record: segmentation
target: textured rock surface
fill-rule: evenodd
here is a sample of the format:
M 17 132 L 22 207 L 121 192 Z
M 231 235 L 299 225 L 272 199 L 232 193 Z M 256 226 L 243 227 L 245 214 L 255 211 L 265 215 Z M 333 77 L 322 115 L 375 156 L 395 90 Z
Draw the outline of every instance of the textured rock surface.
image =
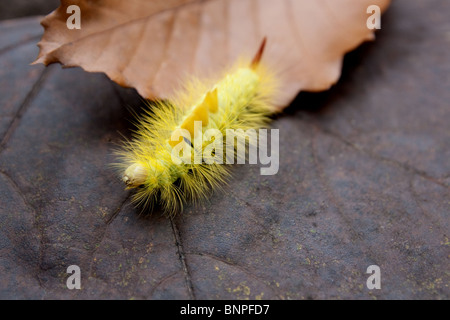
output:
M 365 45 L 347 57 L 343 78 L 331 91 L 320 94 L 301 94 L 292 106 L 272 124 L 280 130 L 280 171 L 276 176 L 261 177 L 257 166 L 238 166 L 226 193 L 213 195 L 210 203 L 198 208 L 188 207 L 184 214 L 170 221 L 156 213 L 149 217 L 140 217 L 129 202 L 129 195 L 108 165 L 112 161 L 111 148 L 130 128 L 126 106 L 140 107 L 136 91 L 119 88 L 101 74 L 90 74 L 80 70 L 28 65 L 37 54 L 36 37 L 42 33 L 37 18 L 0 23 L 0 294 L 0 298 L 131 298 L 142 299 L 176 298 L 288 299 L 317 298 L 400 299 L 406 298 L 449 299 L 449 288 L 450 130 L 449 87 L 450 59 L 448 53 L 450 42 L 449 2 L 445 1 L 416 1 L 396 0 L 386 14 L 376 43 Z M 369 291 L 366 287 L 367 266 L 380 265 L 382 274 L 382 290 Z M 66 289 L 67 267 L 75 264 L 81 267 L 82 291 Z
M 36 15 L 45 15 L 49 13 L 56 8 L 60 4 L 60 0 L 35 0 L 31 1 L 27 0 L 16 0 L 12 1 L 4 1 L 0 2 L 0 20 L 13 19 L 13 18 L 29 16 Z

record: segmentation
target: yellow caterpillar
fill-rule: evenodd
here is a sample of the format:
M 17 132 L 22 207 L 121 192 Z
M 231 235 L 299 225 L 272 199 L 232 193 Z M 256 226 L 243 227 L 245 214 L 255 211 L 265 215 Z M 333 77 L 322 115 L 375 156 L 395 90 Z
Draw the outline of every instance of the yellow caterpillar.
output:
M 224 163 L 239 159 L 235 152 L 230 160 L 230 152 L 238 149 L 240 145 L 226 139 L 231 129 L 237 137 L 249 129 L 259 129 L 267 126 L 270 115 L 275 111 L 272 102 L 276 87 L 275 77 L 265 69 L 260 62 L 266 42 L 265 38 L 251 63 L 239 64 L 226 73 L 220 81 L 213 83 L 192 79 L 179 94 L 169 101 L 156 101 L 154 109 L 146 111 L 137 122 L 137 128 L 131 141 L 126 141 L 121 149 L 116 152 L 121 161 L 116 166 L 128 188 L 137 188 L 132 201 L 147 209 L 158 202 L 166 213 L 171 214 L 181 211 L 185 202 L 196 202 L 206 199 L 211 191 L 223 185 L 230 174 L 229 165 Z M 255 140 L 246 136 L 243 140 L 246 146 L 254 144 Z

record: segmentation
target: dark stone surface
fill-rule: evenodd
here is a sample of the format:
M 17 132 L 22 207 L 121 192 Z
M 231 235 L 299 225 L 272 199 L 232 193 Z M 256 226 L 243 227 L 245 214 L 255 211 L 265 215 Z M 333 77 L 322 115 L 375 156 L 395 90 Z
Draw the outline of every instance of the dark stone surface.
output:
M 12 1 L 2 0 L 0 3 L 0 20 L 12 19 L 14 18 L 30 16 L 37 15 L 44 15 L 48 14 L 59 6 L 60 2 L 59 0 L 17 0 Z
M 302 93 L 290 108 L 273 122 L 273 128 L 280 128 L 280 172 L 274 176 L 260 176 L 257 166 L 236 166 L 235 176 L 224 193 L 216 193 L 209 203 L 197 208 L 189 207 L 172 221 L 156 213 L 149 217 L 140 216 L 129 202 L 129 195 L 108 165 L 112 160 L 111 149 L 130 128 L 126 105 L 139 107 L 139 99 L 134 90 L 120 88 L 101 74 L 88 74 L 79 69 L 62 69 L 55 65 L 48 68 L 27 65 L 37 56 L 36 40 L 37 20 L 21 20 L 0 24 L 0 240 L 0 298 L 113 298 L 160 299 L 165 298 L 230 299 L 318 299 L 322 298 L 345 299 L 449 299 L 449 288 L 450 130 L 450 78 L 450 23 L 446 14 L 450 5 L 447 1 L 418 1 L 396 0 L 386 14 L 376 42 L 368 44 L 347 56 L 342 80 L 328 92 L 318 94 Z M 366 288 L 367 267 L 374 264 L 382 268 L 382 289 L 371 291 Z M 67 266 L 80 265 L 82 276 L 82 291 L 66 289 Z

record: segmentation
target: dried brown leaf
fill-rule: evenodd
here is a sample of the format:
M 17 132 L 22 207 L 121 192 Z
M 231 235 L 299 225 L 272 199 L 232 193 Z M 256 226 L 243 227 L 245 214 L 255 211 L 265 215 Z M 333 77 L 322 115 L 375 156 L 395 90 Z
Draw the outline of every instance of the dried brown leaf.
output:
M 107 0 L 92 1 L 84 0 L 61 0 L 61 6 L 42 21 L 45 33 L 39 45 L 41 50 L 35 63 L 49 64 L 59 62 L 67 67 L 79 66 L 89 72 L 104 72 L 113 80 L 123 86 L 136 88 L 144 98 L 164 98 L 170 96 L 182 78 L 188 74 L 202 76 L 209 75 L 233 63 L 238 56 L 254 54 L 263 37 L 269 38 L 264 60 L 279 72 L 283 87 L 278 100 L 278 105 L 285 106 L 302 90 L 311 91 L 326 90 L 337 81 L 340 75 L 343 55 L 366 40 L 373 39 L 374 33 L 366 27 L 368 6 L 375 4 L 385 11 L 391 0 L 322 0 L 318 1 L 300 0 L 158 0 L 154 1 L 138 0 L 131 1 Z M 74 4 L 81 8 L 81 30 L 69 30 L 65 24 L 69 16 L 66 12 L 67 7 Z

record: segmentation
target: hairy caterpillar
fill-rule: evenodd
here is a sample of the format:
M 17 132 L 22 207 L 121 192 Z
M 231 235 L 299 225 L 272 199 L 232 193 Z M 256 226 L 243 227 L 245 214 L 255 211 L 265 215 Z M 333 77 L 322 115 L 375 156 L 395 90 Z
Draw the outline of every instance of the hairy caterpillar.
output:
M 213 83 L 207 81 L 191 80 L 182 91 L 169 101 L 157 101 L 155 107 L 146 111 L 137 122 L 137 128 L 131 141 L 126 141 L 121 149 L 116 152 L 121 161 L 117 165 L 127 188 L 137 188 L 132 200 L 139 206 L 151 207 L 158 202 L 166 213 L 173 214 L 181 210 L 186 201 L 195 203 L 207 199 L 209 192 L 221 187 L 230 175 L 229 165 L 224 163 L 230 160 L 230 150 L 235 151 L 240 147 L 232 137 L 232 143 L 226 138 L 231 129 L 245 148 L 255 143 L 254 137 L 245 136 L 243 140 L 238 138 L 249 129 L 257 129 L 266 127 L 274 110 L 272 102 L 276 88 L 276 78 L 264 68 L 260 62 L 267 39 L 264 39 L 258 52 L 250 63 L 240 63 L 225 74 L 220 81 Z M 231 161 L 240 157 L 234 151 Z M 218 135 L 210 135 L 211 130 Z

